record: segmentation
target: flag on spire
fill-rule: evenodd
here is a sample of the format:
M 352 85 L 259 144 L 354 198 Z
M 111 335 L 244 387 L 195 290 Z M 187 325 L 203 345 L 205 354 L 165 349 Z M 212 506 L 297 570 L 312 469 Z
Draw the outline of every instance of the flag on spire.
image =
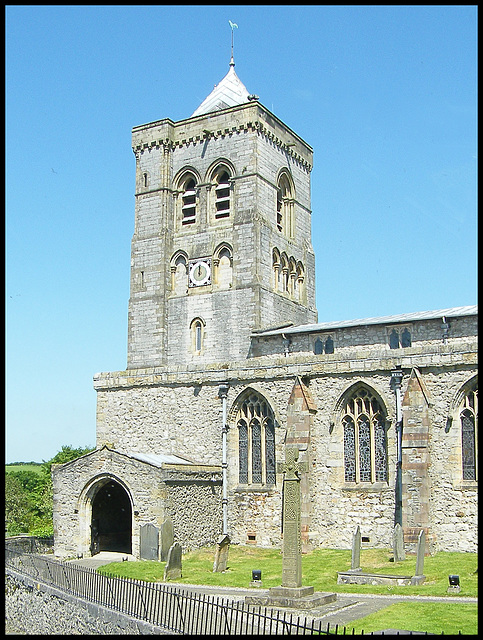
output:
M 229 23 L 232 30 L 235 28 L 238 28 L 238 25 L 237 24 L 232 22 L 229 19 Z

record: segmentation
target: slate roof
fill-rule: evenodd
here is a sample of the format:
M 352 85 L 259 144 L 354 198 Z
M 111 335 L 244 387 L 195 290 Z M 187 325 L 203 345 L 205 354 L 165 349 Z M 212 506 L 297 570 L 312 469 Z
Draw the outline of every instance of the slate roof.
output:
M 249 93 L 234 71 L 234 64 L 233 59 L 230 63 L 230 69 L 226 75 L 201 104 L 190 117 L 201 115 L 212 112 L 243 104 L 248 102 Z
M 177 464 L 190 465 L 197 464 L 192 461 L 173 454 L 154 454 L 148 453 L 128 452 L 128 456 L 143 462 L 146 462 L 154 466 L 160 467 L 164 464 Z
M 308 333 L 318 332 L 343 328 L 368 325 L 402 323 L 423 320 L 436 319 L 444 317 L 454 317 L 472 315 L 477 315 L 478 311 L 478 305 L 456 307 L 439 310 L 408 313 L 402 314 L 344 321 L 327 322 L 312 324 L 292 326 L 263 331 L 258 331 L 252 335 L 256 337 L 268 336 L 285 334 Z

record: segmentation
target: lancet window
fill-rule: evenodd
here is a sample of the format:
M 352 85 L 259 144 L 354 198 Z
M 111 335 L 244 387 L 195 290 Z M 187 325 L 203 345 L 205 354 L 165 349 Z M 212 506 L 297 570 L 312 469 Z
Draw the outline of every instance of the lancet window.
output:
M 239 465 L 239 484 L 253 484 L 270 486 L 275 484 L 275 423 L 273 413 L 267 401 L 259 394 L 251 392 L 241 403 L 237 418 Z
M 378 400 L 368 389 L 360 386 L 349 398 L 345 404 L 342 416 L 342 420 L 344 444 L 344 465 L 346 482 L 361 483 L 388 482 L 387 446 L 385 424 L 385 414 Z

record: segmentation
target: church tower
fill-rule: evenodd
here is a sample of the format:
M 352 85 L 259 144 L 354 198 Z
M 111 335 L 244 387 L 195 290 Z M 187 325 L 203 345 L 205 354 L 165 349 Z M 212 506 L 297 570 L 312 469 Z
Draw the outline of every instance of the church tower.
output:
M 311 240 L 310 178 L 313 153 L 311 147 L 260 103 L 257 96 L 251 95 L 236 75 L 232 56 L 228 73 L 189 118 L 176 122 L 166 119 L 135 127 L 132 132 L 132 146 L 136 158 L 135 225 L 131 253 L 131 273 L 128 330 L 128 369 L 235 361 L 249 357 L 251 334 L 257 330 L 316 322 L 315 295 L 315 263 Z

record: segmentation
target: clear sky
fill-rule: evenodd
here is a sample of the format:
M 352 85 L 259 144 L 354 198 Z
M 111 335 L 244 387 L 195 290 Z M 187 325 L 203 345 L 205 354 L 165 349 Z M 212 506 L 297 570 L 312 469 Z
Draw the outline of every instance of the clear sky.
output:
M 312 195 L 313 243 L 316 255 L 317 301 L 320 322 L 354 319 L 477 304 L 476 174 L 477 170 L 477 7 L 473 6 L 164 5 L 122 6 L 6 6 L 6 303 L 7 403 L 6 462 L 48 460 L 65 444 L 76 446 L 95 445 L 96 396 L 91 379 L 96 372 L 124 370 L 127 362 L 127 316 L 130 270 L 130 244 L 134 226 L 135 159 L 131 147 L 131 127 L 165 118 L 175 121 L 189 117 L 229 69 L 231 38 L 230 20 L 238 25 L 234 30 L 235 71 L 249 92 L 313 147 Z

